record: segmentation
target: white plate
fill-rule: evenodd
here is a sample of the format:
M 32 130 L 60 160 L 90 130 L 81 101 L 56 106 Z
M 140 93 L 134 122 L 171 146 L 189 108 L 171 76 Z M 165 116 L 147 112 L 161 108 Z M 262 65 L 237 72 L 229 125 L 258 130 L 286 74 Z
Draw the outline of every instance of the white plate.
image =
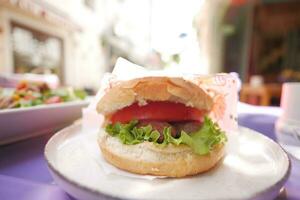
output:
M 56 131 L 61 128 L 71 123 L 75 120 L 81 117 L 81 109 L 89 104 L 89 99 L 82 101 L 77 101 L 61 103 L 54 104 L 48 105 L 41 105 L 32 107 L 24 108 L 16 108 L 10 109 L 0 110 L 0 145 L 9 143 L 39 135 L 53 131 Z
M 151 180 L 130 177 L 117 174 L 106 174 L 99 163 L 100 151 L 96 142 L 97 134 L 92 132 L 82 131 L 80 124 L 76 124 L 69 127 L 59 132 L 50 139 L 45 148 L 45 156 L 49 166 L 50 171 L 56 183 L 72 196 L 78 199 L 104 199 L 111 198 L 134 199 L 270 199 L 276 197 L 280 189 L 289 176 L 290 170 L 290 162 L 288 157 L 279 145 L 266 137 L 254 131 L 244 128 L 239 128 L 239 142 L 240 148 L 236 152 L 228 153 L 224 160 L 215 168 L 210 172 L 195 176 L 177 179 L 175 178 L 159 178 Z

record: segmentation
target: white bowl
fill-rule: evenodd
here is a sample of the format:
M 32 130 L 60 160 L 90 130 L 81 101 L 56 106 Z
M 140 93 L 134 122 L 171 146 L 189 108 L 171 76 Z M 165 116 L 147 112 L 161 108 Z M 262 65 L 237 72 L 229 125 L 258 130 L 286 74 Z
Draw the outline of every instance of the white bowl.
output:
M 63 127 L 70 124 L 75 120 L 81 117 L 81 109 L 89 104 L 89 99 L 84 101 L 77 101 L 61 103 L 46 105 L 41 105 L 32 107 L 24 108 L 19 108 L 0 110 L 0 145 L 6 144 L 20 140 L 26 139 L 35 136 L 43 134 L 48 133 L 54 132 Z

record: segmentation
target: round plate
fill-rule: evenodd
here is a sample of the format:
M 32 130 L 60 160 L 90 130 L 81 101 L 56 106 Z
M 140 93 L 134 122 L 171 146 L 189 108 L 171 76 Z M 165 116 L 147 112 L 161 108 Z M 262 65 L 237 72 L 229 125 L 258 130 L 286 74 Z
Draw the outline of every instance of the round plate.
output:
M 89 131 L 83 131 L 80 124 L 75 124 L 59 132 L 50 139 L 45 148 L 45 156 L 49 166 L 51 174 L 58 185 L 75 198 L 80 199 L 107 199 L 111 198 L 134 199 L 245 199 L 270 199 L 276 197 L 280 189 L 288 178 L 290 171 L 290 162 L 288 157 L 279 145 L 266 137 L 252 130 L 240 127 L 238 139 L 239 143 L 239 148 L 227 154 L 225 158 L 215 168 L 208 172 L 200 175 L 183 178 L 169 178 L 143 179 L 136 177 L 130 177 L 118 174 L 109 174 L 103 170 L 99 162 L 103 162 L 100 150 L 97 144 L 97 133 Z

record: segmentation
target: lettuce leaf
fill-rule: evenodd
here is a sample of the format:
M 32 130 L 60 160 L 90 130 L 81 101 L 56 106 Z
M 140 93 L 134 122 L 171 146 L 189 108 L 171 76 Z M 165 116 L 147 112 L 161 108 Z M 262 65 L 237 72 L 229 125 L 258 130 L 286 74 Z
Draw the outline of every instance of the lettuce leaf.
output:
M 191 147 L 195 153 L 202 155 L 209 153 L 214 147 L 216 145 L 225 143 L 227 140 L 225 133 L 219 128 L 218 124 L 213 122 L 212 120 L 207 117 L 205 117 L 203 127 L 202 125 L 201 129 L 196 132 L 189 134 L 188 134 L 183 131 L 181 131 L 181 135 L 179 139 L 181 144 L 185 144 Z
M 163 132 L 164 139 L 162 143 L 157 142 L 161 134 L 156 130 L 152 130 L 154 129 L 150 125 L 142 127 L 137 127 L 138 121 L 134 120 L 126 124 L 117 123 L 113 125 L 111 124 L 106 126 L 106 132 L 114 137 L 118 137 L 123 144 L 132 145 L 141 143 L 145 141 L 153 142 L 155 144 L 163 148 L 164 147 L 170 144 L 177 145 L 181 145 L 181 144 L 189 146 L 196 154 L 203 155 L 207 154 L 213 149 L 215 145 L 225 143 L 227 140 L 225 132 L 220 129 L 217 123 L 213 122 L 209 117 L 205 117 L 204 122 L 201 128 L 197 131 L 192 133 L 187 133 L 181 130 L 181 136 L 178 138 L 174 138 L 171 134 L 171 127 L 164 127 Z

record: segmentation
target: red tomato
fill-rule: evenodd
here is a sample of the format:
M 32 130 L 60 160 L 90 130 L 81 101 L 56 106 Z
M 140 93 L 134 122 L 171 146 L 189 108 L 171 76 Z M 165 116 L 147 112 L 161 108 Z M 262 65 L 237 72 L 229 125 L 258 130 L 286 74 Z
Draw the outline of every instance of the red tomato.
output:
M 62 102 L 62 101 L 61 97 L 57 96 L 52 96 L 54 97 L 51 97 L 45 100 L 45 102 L 46 104 L 50 104 Z
M 169 121 L 202 121 L 203 119 L 204 111 L 196 109 L 197 108 L 188 107 L 181 103 L 177 103 L 164 101 L 160 101 L 158 102 L 148 102 L 145 106 L 140 106 L 136 103 L 133 104 L 118 111 L 111 116 L 112 123 L 119 122 L 124 123 L 128 122 L 133 119 L 142 120 L 146 120 Z
M 32 100 L 36 98 L 37 97 L 35 97 L 32 95 L 27 95 L 23 98 L 26 100 Z
M 26 89 L 28 86 L 27 82 L 23 81 L 19 83 L 18 84 L 16 87 L 17 91 L 18 90 Z

